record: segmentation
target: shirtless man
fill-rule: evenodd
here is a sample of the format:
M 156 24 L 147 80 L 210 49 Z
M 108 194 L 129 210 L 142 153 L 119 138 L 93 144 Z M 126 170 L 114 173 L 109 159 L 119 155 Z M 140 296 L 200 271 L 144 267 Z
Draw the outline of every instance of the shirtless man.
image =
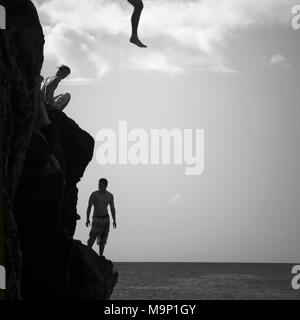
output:
M 115 230 L 117 226 L 115 214 L 114 199 L 113 195 L 107 189 L 108 181 L 103 178 L 99 180 L 99 189 L 91 194 L 87 210 L 87 216 L 86 227 L 90 227 L 90 215 L 92 206 L 94 206 L 93 220 L 88 242 L 88 247 L 92 248 L 93 245 L 96 239 L 99 246 L 99 252 L 100 256 L 103 256 L 104 249 L 106 244 L 109 232 L 110 226 L 110 219 L 107 208 L 109 204 L 113 221 L 113 226 Z
M 58 70 L 55 76 L 49 77 L 44 80 L 41 84 L 41 94 L 43 102 L 53 107 L 54 108 L 62 111 L 66 106 L 69 103 L 71 96 L 69 93 L 62 94 L 57 96 L 54 95 L 56 90 L 58 86 L 61 81 L 69 76 L 71 72 L 71 69 L 67 66 L 63 65 L 59 67 L 58 66 Z

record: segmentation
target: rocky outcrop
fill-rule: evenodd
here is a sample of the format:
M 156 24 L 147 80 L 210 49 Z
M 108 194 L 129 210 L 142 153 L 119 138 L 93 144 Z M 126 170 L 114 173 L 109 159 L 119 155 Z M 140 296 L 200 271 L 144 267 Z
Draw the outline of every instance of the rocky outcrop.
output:
M 5 6 L 7 13 L 7 30 L 0 33 L 0 96 L 2 123 L 4 204 L 5 220 L 5 263 L 7 271 L 7 282 L 6 299 L 108 299 L 117 280 L 117 274 L 113 272 L 113 266 L 111 262 L 101 258 L 93 251 L 72 238 L 76 227 L 77 183 L 81 179 L 88 164 L 92 158 L 94 145 L 93 138 L 62 112 L 49 111 L 49 117 L 52 123 L 37 130 L 36 125 L 40 110 L 39 92 L 40 72 L 43 61 L 43 52 L 44 38 L 36 10 L 30 0 L 0 0 L 0 5 Z
M 21 297 L 19 287 L 22 261 L 18 234 L 15 221 L 13 217 L 13 199 L 21 172 L 27 146 L 29 142 L 37 112 L 38 90 L 38 79 L 43 60 L 43 51 L 44 39 L 41 26 L 38 22 L 38 17 L 35 9 L 31 1 L 0 0 L 0 4 L 6 8 L 7 20 L 7 30 L 0 31 L 0 100 L 2 123 L 2 149 L 3 183 L 5 223 L 5 263 L 7 274 L 7 282 L 6 299 L 17 299 Z
M 98 256 L 95 252 L 78 242 L 77 242 L 73 252 L 73 256 L 71 268 L 71 283 L 70 298 L 78 300 L 105 299 L 109 299 L 112 293 L 112 291 L 117 281 L 118 275 L 117 273 L 112 272 L 113 268 L 112 262 Z
M 55 124 L 59 132 L 59 142 L 54 145 L 54 153 L 66 175 L 66 182 L 63 202 L 62 205 L 62 219 L 72 237 L 74 235 L 76 226 L 77 212 L 78 190 L 76 186 L 82 177 L 89 162 L 92 160 L 94 147 L 94 139 L 77 125 L 75 121 L 67 117 L 65 113 L 58 111 L 49 109 L 48 112 L 50 120 Z

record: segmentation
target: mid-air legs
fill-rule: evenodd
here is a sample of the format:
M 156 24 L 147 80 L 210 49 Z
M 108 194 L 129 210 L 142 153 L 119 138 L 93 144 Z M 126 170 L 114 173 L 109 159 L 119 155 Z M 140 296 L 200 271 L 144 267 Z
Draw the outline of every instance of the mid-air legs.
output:
M 138 36 L 138 27 L 140 19 L 141 14 L 144 6 L 142 0 L 128 0 L 128 1 L 134 8 L 134 10 L 131 18 L 132 30 L 132 34 L 130 40 L 130 42 L 140 47 L 144 48 L 148 47 L 147 46 L 143 44 L 140 40 Z

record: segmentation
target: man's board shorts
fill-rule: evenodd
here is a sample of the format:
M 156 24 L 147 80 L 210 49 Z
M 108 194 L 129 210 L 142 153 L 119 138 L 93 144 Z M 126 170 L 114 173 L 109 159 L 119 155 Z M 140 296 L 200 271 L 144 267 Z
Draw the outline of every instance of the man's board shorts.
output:
M 94 217 L 92 222 L 91 235 L 97 236 L 97 244 L 104 243 L 106 244 L 109 232 L 110 226 L 110 220 L 109 216 L 105 216 L 107 217 Z
M 54 100 L 55 101 L 51 104 L 53 108 L 54 108 L 60 111 L 63 111 L 70 101 L 71 97 L 72 96 L 68 93 L 66 93 L 55 97 Z

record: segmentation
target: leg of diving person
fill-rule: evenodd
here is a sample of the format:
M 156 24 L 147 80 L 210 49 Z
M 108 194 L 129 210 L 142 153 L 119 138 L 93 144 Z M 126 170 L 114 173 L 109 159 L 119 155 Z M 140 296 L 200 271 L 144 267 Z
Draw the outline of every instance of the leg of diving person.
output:
M 144 5 L 142 0 L 128 0 L 128 1 L 134 8 L 134 10 L 131 18 L 132 30 L 132 34 L 130 40 L 130 42 L 140 47 L 144 48 L 148 47 L 142 43 L 139 39 L 138 34 L 138 27 L 142 10 L 143 10 Z

